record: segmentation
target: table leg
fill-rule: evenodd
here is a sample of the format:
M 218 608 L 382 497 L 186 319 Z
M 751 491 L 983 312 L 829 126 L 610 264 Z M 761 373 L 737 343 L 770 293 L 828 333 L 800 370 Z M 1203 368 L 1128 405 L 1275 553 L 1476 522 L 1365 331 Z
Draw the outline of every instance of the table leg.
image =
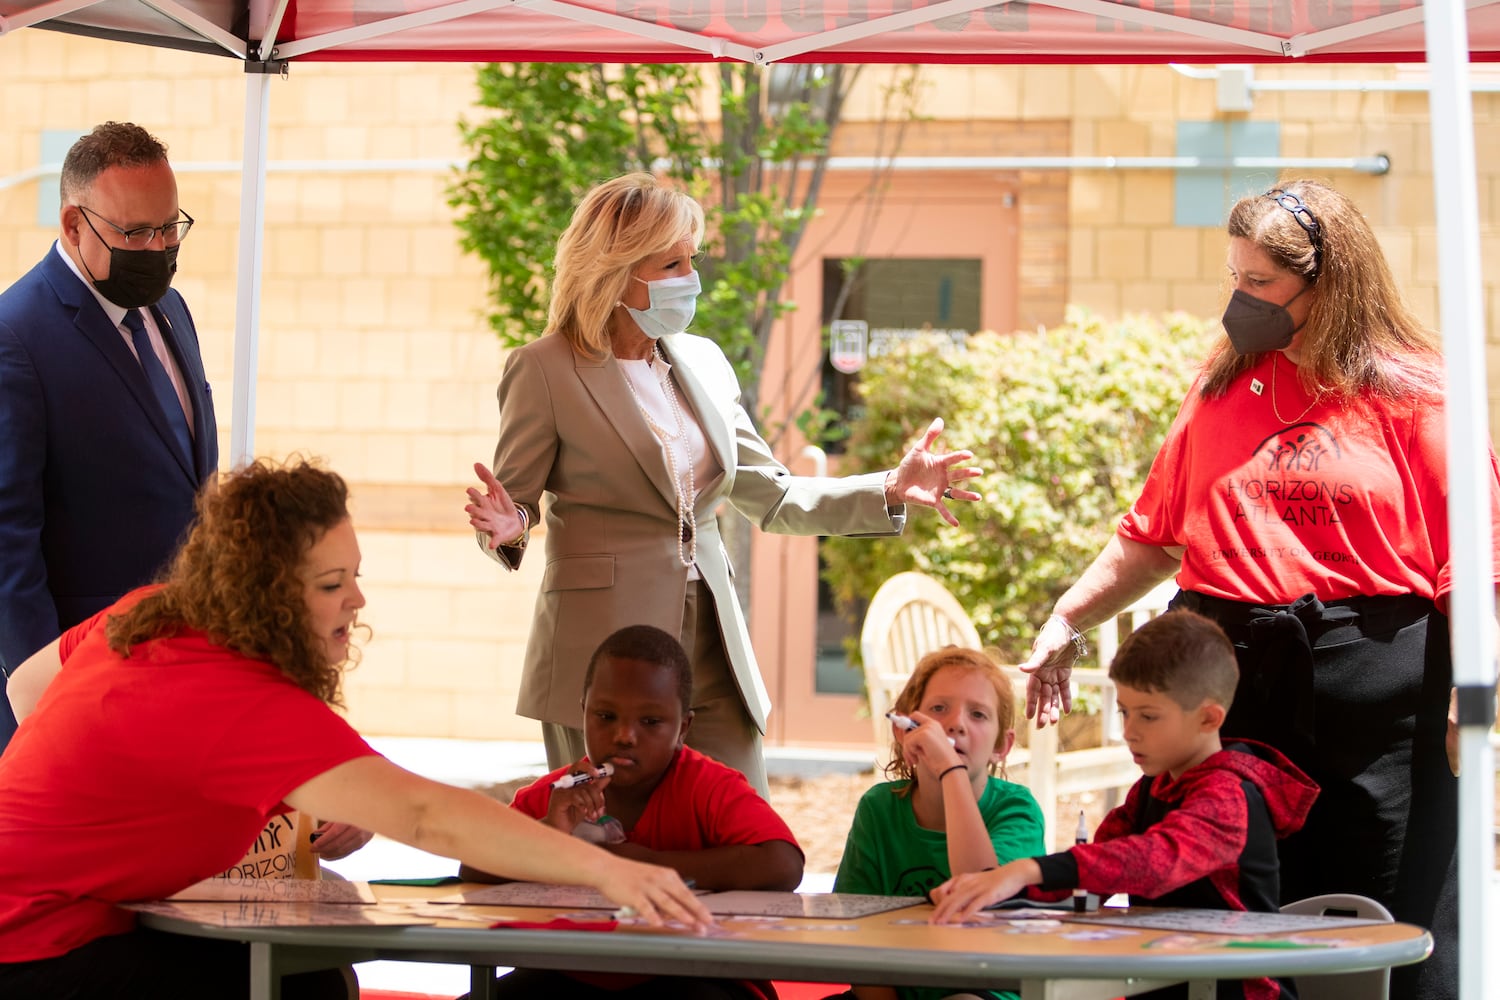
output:
M 474 965 L 471 968 L 471 977 L 470 1000 L 495 1000 L 497 992 L 496 983 L 496 966 Z
M 274 950 L 271 943 L 256 941 L 250 943 L 250 1000 L 281 1000 L 281 979 L 276 967 Z

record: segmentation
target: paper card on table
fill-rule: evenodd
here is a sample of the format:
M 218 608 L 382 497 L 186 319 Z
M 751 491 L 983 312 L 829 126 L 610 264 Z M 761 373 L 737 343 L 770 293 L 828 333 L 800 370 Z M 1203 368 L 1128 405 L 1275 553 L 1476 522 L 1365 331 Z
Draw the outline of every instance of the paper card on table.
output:
M 1073 921 L 1205 934 L 1249 935 L 1258 934 L 1278 934 L 1379 924 L 1379 920 L 1349 917 L 1330 917 L 1295 914 L 1228 911 L 1190 908 L 1146 909 L 1115 909 L 1106 907 L 1095 913 L 1064 918 Z
M 617 905 L 591 887 L 527 882 L 510 882 L 477 889 L 470 889 L 433 902 L 448 902 L 475 905 L 503 905 L 544 907 L 566 909 L 616 909 Z
M 380 907 L 384 911 L 408 913 L 414 916 L 438 921 L 453 922 L 466 922 L 480 924 L 487 927 L 496 921 L 494 912 L 480 908 L 433 901 L 411 902 L 400 902 L 384 901 Z
M 760 915 L 822 919 L 849 919 L 919 905 L 925 901 L 919 897 L 905 897 L 836 893 L 807 893 L 741 890 L 713 893 L 703 897 L 702 902 L 714 915 Z
M 246 880 L 233 880 L 216 877 L 197 883 L 169 896 L 170 901 L 212 901 L 235 902 L 245 901 L 350 904 L 373 904 L 378 900 L 367 884 L 356 882 L 292 879 Z
M 142 913 L 152 913 L 215 927 L 298 927 L 430 925 L 436 921 L 396 908 L 305 902 L 275 902 L 249 901 L 241 902 L 162 901 L 145 903 L 125 904 L 126 908 Z

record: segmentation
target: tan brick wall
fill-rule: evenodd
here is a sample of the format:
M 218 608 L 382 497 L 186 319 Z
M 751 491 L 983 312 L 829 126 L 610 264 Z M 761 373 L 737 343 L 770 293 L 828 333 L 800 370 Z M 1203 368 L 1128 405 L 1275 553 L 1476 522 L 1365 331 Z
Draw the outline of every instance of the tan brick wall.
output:
M 374 635 L 347 685 L 351 716 L 365 732 L 532 739 L 535 725 L 512 714 L 521 654 L 541 566 L 535 556 L 513 575 L 478 554 L 461 512 L 470 465 L 492 451 L 500 351 L 485 322 L 484 270 L 459 251 L 442 173 L 427 171 L 272 172 L 266 190 L 267 219 L 255 451 L 279 457 L 296 450 L 325 456 L 353 484 Z M 246 80 L 227 60 L 22 30 L 0 40 L 0 180 L 36 166 L 41 129 L 82 129 L 109 118 L 136 120 L 167 140 L 180 171 L 181 204 L 200 221 L 183 253 L 179 286 L 195 313 L 228 450 L 240 188 L 238 171 L 194 172 L 189 164 L 239 160 Z M 1128 311 L 1178 309 L 1213 315 L 1221 304 L 1224 239 L 1219 229 L 1174 227 L 1172 175 L 1165 170 L 1014 170 L 999 178 L 964 173 L 977 201 L 1014 189 L 1020 216 L 1014 313 L 1018 327 L 1057 322 L 1070 301 L 1109 318 Z M 924 67 L 920 116 L 906 127 L 900 153 L 911 156 L 1171 156 L 1179 119 L 1218 120 L 1212 81 L 1190 79 L 1164 66 Z M 1423 316 L 1436 323 L 1438 270 L 1425 94 L 1260 92 L 1246 119 L 1280 124 L 1283 156 L 1391 155 L 1394 167 L 1388 176 L 1330 175 L 1369 214 L 1404 287 Z M 473 67 L 465 65 L 309 64 L 270 85 L 270 160 L 444 159 L 461 156 L 457 119 L 473 112 Z M 1500 189 L 1500 97 L 1480 93 L 1474 100 L 1491 371 L 1499 373 L 1500 233 L 1494 215 Z M 31 267 L 55 233 L 35 224 L 36 182 L 0 189 L 0 285 Z M 893 70 L 868 66 L 849 105 L 836 152 L 858 156 L 889 148 L 890 132 L 872 125 Z M 1412 69 L 1314 66 L 1258 67 L 1257 80 L 1372 79 L 1412 75 Z

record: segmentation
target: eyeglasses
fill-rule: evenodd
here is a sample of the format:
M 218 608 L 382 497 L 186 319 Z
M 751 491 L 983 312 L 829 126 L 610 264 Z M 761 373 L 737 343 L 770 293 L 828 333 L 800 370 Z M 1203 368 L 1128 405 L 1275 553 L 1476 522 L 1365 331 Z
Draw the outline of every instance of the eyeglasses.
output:
M 1282 189 L 1274 189 L 1265 193 L 1265 197 L 1272 199 L 1277 205 L 1288 211 L 1306 234 L 1314 252 L 1314 274 L 1321 270 L 1321 263 L 1323 248 L 1321 228 L 1315 216 L 1299 197 Z
M 88 222 L 91 215 L 103 222 L 117 233 L 123 240 L 126 248 L 138 250 L 148 247 L 159 233 L 167 246 L 176 246 L 187 235 L 195 221 L 184 211 L 178 212 L 184 217 L 178 221 L 160 226 L 144 226 L 126 230 L 93 211 L 80 205 L 79 208 Z M 94 229 L 95 235 L 99 235 L 97 229 Z M 94 225 L 90 222 L 91 230 Z

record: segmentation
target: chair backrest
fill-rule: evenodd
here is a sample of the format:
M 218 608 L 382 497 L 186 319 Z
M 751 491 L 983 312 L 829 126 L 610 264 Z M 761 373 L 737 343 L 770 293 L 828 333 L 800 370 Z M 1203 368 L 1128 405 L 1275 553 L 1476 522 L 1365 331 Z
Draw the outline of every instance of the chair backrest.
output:
M 860 643 L 876 748 L 883 748 L 890 743 L 890 723 L 885 717 L 922 656 L 949 644 L 981 649 L 979 636 L 963 607 L 939 582 L 917 571 L 896 574 L 879 586 L 867 610 L 861 632 Z
M 1299 1000 L 1388 1000 L 1390 972 L 1389 967 L 1353 973 L 1296 977 L 1296 989 Z M 1336 916 L 1351 916 L 1387 922 L 1394 922 L 1393 915 L 1378 901 L 1362 895 L 1335 893 L 1316 896 L 1290 902 L 1280 908 L 1283 913 Z

